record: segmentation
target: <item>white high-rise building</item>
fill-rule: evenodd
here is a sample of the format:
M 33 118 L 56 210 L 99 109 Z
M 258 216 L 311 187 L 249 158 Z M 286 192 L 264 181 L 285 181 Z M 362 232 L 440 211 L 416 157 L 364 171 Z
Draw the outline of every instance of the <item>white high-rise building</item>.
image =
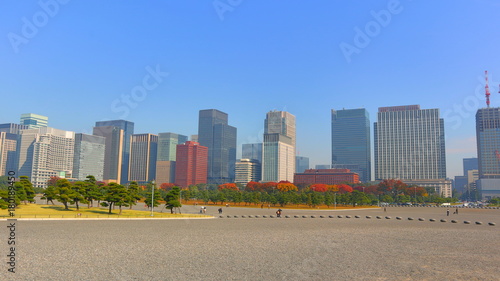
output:
M 71 177 L 73 166 L 75 133 L 70 131 L 66 131 L 48 127 L 42 127 L 37 129 L 33 129 L 21 130 L 19 140 L 17 144 L 18 157 L 16 163 L 19 176 L 28 176 L 34 187 L 41 187 L 45 188 L 49 179 L 53 176 L 66 177 Z
M 252 181 L 256 182 L 260 181 L 261 177 L 261 165 L 259 161 L 255 159 L 241 159 L 235 163 L 235 183 L 239 183 L 245 185 L 249 182 Z
M 293 180 L 295 169 L 296 129 L 295 116 L 287 112 L 281 111 L 271 111 L 267 113 L 265 121 L 265 126 L 263 148 L 262 173 L 262 182 L 268 182 L 272 181 L 276 182 L 284 180 L 292 182 Z
M 420 109 L 420 105 L 408 105 L 406 106 L 380 107 L 378 113 L 378 122 L 374 122 L 375 180 L 398 179 L 408 184 L 416 184 L 420 186 L 433 186 L 442 197 L 451 197 L 451 181 L 446 180 L 446 171 L 444 125 L 444 121 L 439 115 L 439 109 Z

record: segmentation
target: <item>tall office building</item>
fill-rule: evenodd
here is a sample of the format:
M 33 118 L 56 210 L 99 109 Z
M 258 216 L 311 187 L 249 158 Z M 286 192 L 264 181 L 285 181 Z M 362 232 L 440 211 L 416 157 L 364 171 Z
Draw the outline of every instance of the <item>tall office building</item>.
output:
M 296 156 L 296 168 L 295 173 L 304 173 L 305 170 L 309 169 L 309 158 L 307 157 L 300 156 Z
M 0 124 L 0 176 L 7 175 L 9 171 L 16 171 L 17 169 L 16 165 L 17 151 L 16 149 L 17 145 L 17 141 L 20 130 L 27 129 L 27 126 L 11 123 L 4 124 Z
M 177 145 L 185 143 L 188 139 L 188 137 L 183 135 L 172 133 L 159 133 L 158 138 L 158 151 L 156 167 L 156 181 L 158 184 L 167 183 L 175 183 L 175 175 L 176 153 Z
M 488 108 L 480 108 L 476 114 L 476 132 L 479 175 L 478 188 L 483 198 L 487 199 L 500 196 L 500 108 Z
M 293 180 L 295 169 L 295 157 L 296 133 L 295 116 L 287 112 L 281 111 L 271 111 L 266 114 L 263 147 L 262 177 L 264 182 L 268 182 L 272 181 L 276 182 L 284 180 L 292 182 Z
M 20 120 L 20 124 L 26 126 L 30 129 L 34 129 L 48 126 L 48 117 L 36 114 L 30 113 L 25 113 L 27 114 L 22 114 Z
M 183 144 L 177 145 L 176 162 L 176 170 L 175 174 L 176 182 L 179 186 L 184 187 L 200 183 L 207 183 L 208 159 L 208 148 L 192 141 L 188 141 Z
M 121 184 L 125 184 L 126 182 L 121 182 L 122 178 L 123 156 L 124 144 L 124 132 L 121 128 L 113 126 L 101 126 L 93 128 L 93 135 L 105 137 L 104 169 L 103 174 L 103 181 L 108 183 L 113 182 Z
M 479 168 L 478 158 L 464 158 L 463 161 L 463 175 L 465 175 L 466 176 L 469 170 L 478 170 Z
M 37 129 L 32 129 L 22 130 L 17 145 L 18 156 L 16 161 L 19 176 L 27 176 L 31 181 L 34 187 L 40 187 L 45 188 L 50 177 L 54 176 L 71 178 L 73 167 L 75 132 L 60 130 L 48 127 L 42 127 Z
M 200 110 L 199 115 L 198 137 L 199 145 L 208 147 L 208 183 L 215 184 L 221 184 L 230 182 L 234 182 L 235 174 L 236 150 L 236 146 L 237 128 L 228 125 L 228 115 L 225 113 L 215 109 L 209 109 L 207 110 Z
M 131 137 L 134 133 L 134 123 L 130 121 L 122 120 L 112 120 L 108 121 L 102 121 L 96 122 L 95 127 L 107 127 L 112 126 L 117 127 L 123 130 L 122 151 L 120 173 L 120 184 L 126 184 L 128 180 L 128 175 L 130 152 L 130 141 Z
M 239 183 L 245 185 L 250 181 L 259 182 L 261 178 L 261 165 L 259 161 L 255 159 L 241 159 L 236 162 L 236 166 L 235 183 Z
M 128 181 L 135 181 L 139 183 L 146 183 L 156 179 L 156 174 L 157 151 L 158 141 L 158 136 L 151 134 L 135 134 L 131 136 L 130 151 L 129 177 Z
M 444 135 L 444 121 L 439 115 L 439 109 L 420 109 L 420 105 L 408 105 L 406 106 L 380 107 L 378 113 L 378 121 L 374 123 L 375 175 L 376 180 L 391 179 L 399 179 L 408 184 L 414 184 L 425 187 L 434 187 L 441 196 L 451 197 L 451 181 L 446 180 L 445 142 Z
M 362 182 L 366 182 L 371 180 L 371 160 L 370 137 L 370 124 L 368 111 L 365 109 L 349 109 L 335 110 L 331 109 L 331 134 L 332 156 L 332 168 L 341 168 L 348 164 L 358 166 L 350 166 L 352 172 L 358 173 Z
M 73 168 L 73 173 L 72 177 L 78 180 L 85 181 L 87 176 L 94 176 L 97 181 L 103 181 L 104 177 L 105 140 L 105 137 L 84 134 L 78 132 L 75 136 Z
M 259 161 L 261 164 L 262 160 L 262 150 L 263 144 L 261 143 L 253 143 L 249 144 L 242 144 L 242 159 L 253 159 Z

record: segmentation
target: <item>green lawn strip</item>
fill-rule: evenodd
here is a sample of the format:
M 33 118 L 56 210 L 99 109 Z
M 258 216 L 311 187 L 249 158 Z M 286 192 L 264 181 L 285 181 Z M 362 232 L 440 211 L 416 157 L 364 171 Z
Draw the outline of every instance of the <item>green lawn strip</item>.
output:
M 69 210 L 65 210 L 63 206 L 48 205 L 28 204 L 21 204 L 14 211 L 15 217 L 9 217 L 8 210 L 0 210 L 0 217 L 3 218 L 109 218 L 152 218 L 150 217 L 159 218 L 206 217 L 208 216 L 193 214 L 170 214 L 170 210 L 162 210 L 165 212 L 154 212 L 152 217 L 150 211 L 145 211 L 131 210 L 127 208 L 123 208 L 120 216 L 119 209 L 115 208 L 110 215 L 108 208 L 94 207 L 88 209 L 85 205 L 78 210 L 74 207 L 70 207 Z

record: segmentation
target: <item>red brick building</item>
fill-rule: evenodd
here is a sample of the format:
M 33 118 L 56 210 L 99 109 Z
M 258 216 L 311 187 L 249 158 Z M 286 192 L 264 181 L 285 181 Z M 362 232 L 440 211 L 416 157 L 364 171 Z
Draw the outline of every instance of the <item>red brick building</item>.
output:
M 294 184 L 325 184 L 329 185 L 338 184 L 345 182 L 354 183 L 359 183 L 359 175 L 350 171 L 349 169 L 308 169 L 303 173 L 294 173 Z
M 200 146 L 198 142 L 188 141 L 183 144 L 177 145 L 176 152 L 176 159 L 175 182 L 181 187 L 187 187 L 190 185 L 207 182 L 208 148 L 204 146 Z

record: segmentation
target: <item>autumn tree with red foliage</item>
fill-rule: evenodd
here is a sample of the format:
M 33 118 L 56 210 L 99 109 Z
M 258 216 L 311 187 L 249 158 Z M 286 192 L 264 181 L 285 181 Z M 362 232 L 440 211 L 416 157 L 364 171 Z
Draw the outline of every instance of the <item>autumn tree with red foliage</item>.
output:
M 351 193 L 353 190 L 354 189 L 350 186 L 345 184 L 340 184 L 338 185 L 339 193 L 343 194 L 346 193 Z
M 248 182 L 245 188 L 245 191 L 261 191 L 262 187 L 262 184 L 257 182 L 251 181 L 249 182 Z
M 310 188 L 312 191 L 321 192 L 325 192 L 329 189 L 327 189 L 327 185 L 325 184 L 314 184 L 310 186 Z
M 48 186 L 52 186 L 55 187 L 58 180 L 62 178 L 55 176 L 51 176 L 49 180 L 47 180 L 47 184 Z
M 218 190 L 228 189 L 229 190 L 236 190 L 236 191 L 240 189 L 236 186 L 236 184 L 234 183 L 226 183 L 222 184 L 218 186 Z
M 265 182 L 267 183 L 262 183 L 262 190 L 267 191 L 271 191 L 275 189 L 277 187 L 278 183 L 274 182 Z
M 163 183 L 160 185 L 160 189 L 166 190 L 166 191 L 170 190 L 175 186 L 177 186 L 173 183 Z
M 377 190 L 385 194 L 390 193 L 394 194 L 395 195 L 404 193 L 407 187 L 407 185 L 400 180 L 392 179 L 388 179 L 381 181 L 378 185 L 378 186 Z

